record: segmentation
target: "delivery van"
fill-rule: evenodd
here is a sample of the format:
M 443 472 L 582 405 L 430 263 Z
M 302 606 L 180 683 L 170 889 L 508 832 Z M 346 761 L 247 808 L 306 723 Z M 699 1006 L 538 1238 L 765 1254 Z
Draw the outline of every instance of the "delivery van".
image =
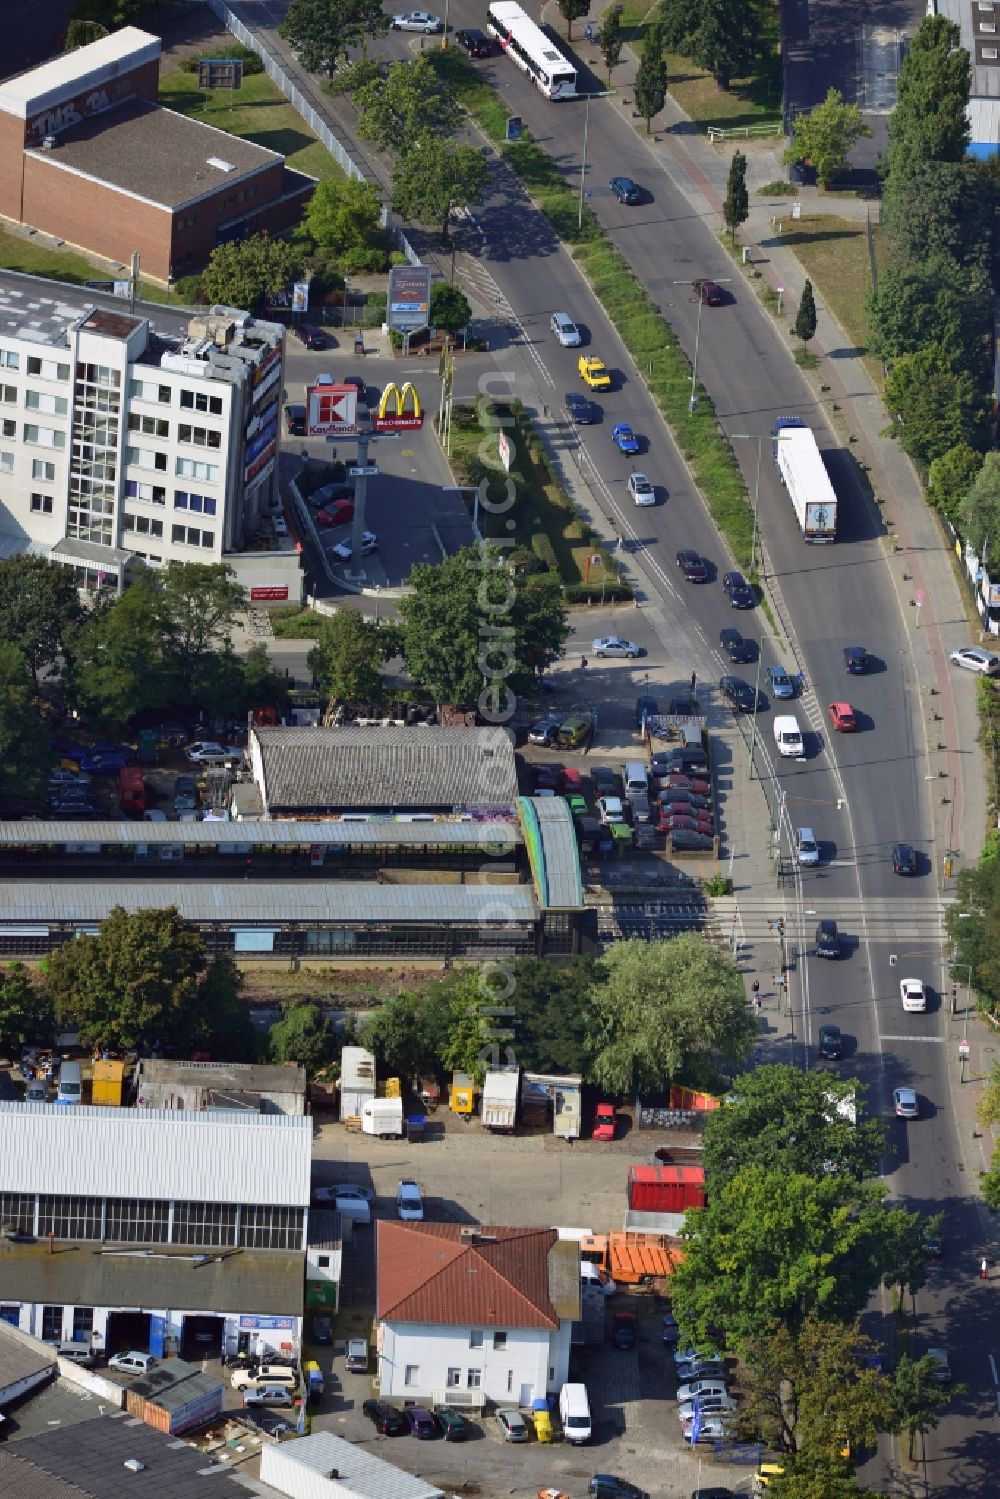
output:
M 561 1388 L 559 1400 L 560 1417 L 563 1428 L 564 1439 L 571 1444 L 578 1445 L 589 1442 L 592 1434 L 590 1409 L 586 1386 L 581 1383 L 566 1383 Z
M 71 1105 L 77 1105 L 81 1103 L 82 1095 L 82 1083 L 81 1066 L 79 1061 L 69 1060 L 61 1064 L 56 1102 L 60 1104 Z
M 802 757 L 804 753 L 802 735 L 796 718 L 791 715 L 779 715 L 774 718 L 773 729 L 776 746 L 779 753 L 782 757 Z

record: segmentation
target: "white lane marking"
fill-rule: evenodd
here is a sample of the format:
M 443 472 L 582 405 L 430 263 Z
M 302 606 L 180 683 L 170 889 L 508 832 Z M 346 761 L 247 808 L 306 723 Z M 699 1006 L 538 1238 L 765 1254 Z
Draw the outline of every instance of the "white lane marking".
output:
M 899 1036 L 883 1035 L 881 1039 L 884 1042 L 899 1043 L 922 1042 L 937 1044 L 943 1044 L 944 1038 L 940 1036 L 922 1035 L 903 1035 Z

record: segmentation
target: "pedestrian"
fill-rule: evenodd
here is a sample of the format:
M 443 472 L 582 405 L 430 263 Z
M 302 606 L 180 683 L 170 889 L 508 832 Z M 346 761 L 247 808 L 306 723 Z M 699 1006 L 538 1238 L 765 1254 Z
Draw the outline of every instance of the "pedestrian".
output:
M 586 669 L 588 665 L 588 661 L 585 655 L 581 657 L 581 669 Z
M 755 978 L 752 984 L 752 991 L 755 1003 L 759 1002 L 760 990 L 760 984 L 759 980 Z
M 624 549 L 624 539 L 623 535 L 619 533 L 616 542 L 616 550 L 620 551 Z
M 244 862 L 244 879 L 249 880 L 253 871 L 253 860 L 251 855 L 246 855 Z
M 696 690 L 697 678 L 696 671 L 692 671 L 690 679 L 690 690 L 693 694 Z
M 984 1257 L 981 1262 L 980 1273 L 980 1280 L 988 1280 L 988 1266 L 987 1259 Z

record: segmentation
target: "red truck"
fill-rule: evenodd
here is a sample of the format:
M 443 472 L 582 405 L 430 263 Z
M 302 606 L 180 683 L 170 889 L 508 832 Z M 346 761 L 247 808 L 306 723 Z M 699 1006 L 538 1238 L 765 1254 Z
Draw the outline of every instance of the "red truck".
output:
M 146 793 L 141 768 L 136 765 L 126 765 L 120 771 L 118 777 L 119 798 L 121 811 L 127 815 L 140 816 L 146 809 Z

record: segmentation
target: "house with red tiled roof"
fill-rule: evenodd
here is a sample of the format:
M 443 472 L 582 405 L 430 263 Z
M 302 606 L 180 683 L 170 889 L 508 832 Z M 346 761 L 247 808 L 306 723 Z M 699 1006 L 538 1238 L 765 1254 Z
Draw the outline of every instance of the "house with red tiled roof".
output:
M 380 1220 L 377 1225 L 377 1276 L 376 1305 L 380 1393 L 383 1398 L 489 1401 L 529 1407 L 534 1399 L 558 1392 L 568 1376 L 571 1322 L 580 1318 L 579 1245 L 559 1238 L 555 1229 Z

